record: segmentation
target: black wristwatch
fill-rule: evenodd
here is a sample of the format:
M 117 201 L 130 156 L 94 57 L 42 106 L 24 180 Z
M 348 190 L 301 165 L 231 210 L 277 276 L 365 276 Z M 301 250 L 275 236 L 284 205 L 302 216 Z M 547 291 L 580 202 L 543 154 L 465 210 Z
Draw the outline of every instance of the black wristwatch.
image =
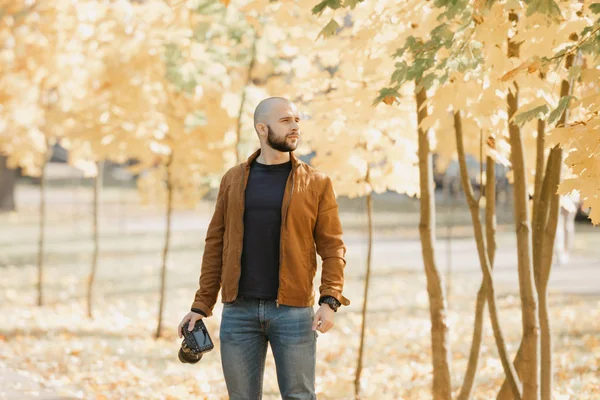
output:
M 324 296 L 319 300 L 318 304 L 321 305 L 324 303 L 328 305 L 334 312 L 337 312 L 338 308 L 342 305 L 341 304 L 338 300 L 331 296 Z

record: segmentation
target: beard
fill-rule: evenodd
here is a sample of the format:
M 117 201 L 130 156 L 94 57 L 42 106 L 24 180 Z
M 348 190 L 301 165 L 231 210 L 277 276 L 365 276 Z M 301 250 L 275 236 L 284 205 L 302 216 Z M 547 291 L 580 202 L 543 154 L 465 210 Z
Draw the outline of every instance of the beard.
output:
M 287 135 L 282 138 L 277 138 L 273 130 L 267 125 L 268 130 L 267 143 L 272 149 L 282 152 L 289 152 L 294 151 L 297 147 L 297 143 L 294 145 L 287 143 Z

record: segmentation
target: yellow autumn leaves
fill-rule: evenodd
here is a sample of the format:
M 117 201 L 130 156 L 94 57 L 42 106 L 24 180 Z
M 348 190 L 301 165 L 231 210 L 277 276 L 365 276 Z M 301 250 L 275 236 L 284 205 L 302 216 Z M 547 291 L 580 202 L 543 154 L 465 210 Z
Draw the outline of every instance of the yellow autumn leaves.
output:
M 203 192 L 200 188 L 257 146 L 251 122 L 252 107 L 269 94 L 294 99 L 305 116 L 302 152 L 316 151 L 314 164 L 334 177 L 341 195 L 359 196 L 372 191 L 394 190 L 414 194 L 418 193 L 416 162 L 416 118 L 413 91 L 409 86 L 400 96 L 383 96 L 383 105 L 371 107 L 379 89 L 388 85 L 398 60 L 391 56 L 409 36 L 426 39 L 438 22 L 440 10 L 423 1 L 398 2 L 383 0 L 359 3 L 351 9 L 325 9 L 320 17 L 312 15 L 313 2 L 283 3 L 263 0 L 234 2 L 160 1 L 133 2 L 122 0 L 112 2 L 52 0 L 47 2 L 19 0 L 6 5 L 0 24 L 0 69 L 0 151 L 8 155 L 10 166 L 22 166 L 28 174 L 39 175 L 49 147 L 58 140 L 70 148 L 73 162 L 93 176 L 95 161 L 109 159 L 119 162 L 134 158 L 140 162 L 137 171 L 168 163 L 182 180 L 181 187 Z M 460 32 L 455 48 L 441 49 L 439 58 L 464 51 L 463 59 L 453 59 L 446 83 L 429 91 L 429 116 L 425 122 L 442 165 L 456 156 L 449 108 L 462 108 L 467 152 L 479 157 L 480 135 L 496 138 L 496 149 L 485 148 L 497 161 L 508 165 L 506 95 L 512 81 L 519 83 L 521 112 L 541 105 L 540 98 L 552 110 L 560 101 L 557 83 L 570 72 L 550 68 L 541 61 L 571 42 L 573 37 L 594 19 L 577 5 L 562 4 L 563 23 L 550 23 L 537 14 L 522 18 L 514 27 L 507 20 L 508 5 L 498 1 L 488 10 L 478 1 L 473 7 L 474 23 Z M 572 103 L 572 129 L 554 137 L 568 138 L 595 126 L 598 100 L 592 93 L 598 85 L 592 77 L 598 66 L 591 57 L 585 67 L 590 94 L 582 101 Z M 583 140 L 559 140 L 573 151 L 584 141 L 589 158 L 577 157 L 579 182 L 590 182 L 581 195 L 590 207 L 599 200 L 594 182 L 596 149 Z M 469 60 L 478 54 L 485 60 L 480 67 L 465 74 L 456 60 Z M 519 41 L 521 57 L 508 59 L 505 48 L 508 35 Z M 536 130 L 533 120 L 523 126 L 525 146 L 534 149 Z M 337 21 L 336 35 L 323 40 L 319 34 L 330 19 Z M 527 151 L 528 162 L 533 165 L 534 151 Z M 255 48 L 254 62 L 250 67 L 251 49 Z M 527 168 L 532 185 L 533 168 Z M 525 8 L 515 10 L 525 16 Z

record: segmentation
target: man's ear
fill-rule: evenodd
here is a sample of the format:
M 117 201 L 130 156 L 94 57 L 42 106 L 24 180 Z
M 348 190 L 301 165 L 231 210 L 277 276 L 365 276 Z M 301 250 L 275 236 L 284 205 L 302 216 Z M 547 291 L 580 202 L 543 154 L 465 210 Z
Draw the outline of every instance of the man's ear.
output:
M 261 134 L 266 135 L 268 132 L 267 125 L 263 123 L 258 123 L 256 126 L 256 128 L 259 134 Z

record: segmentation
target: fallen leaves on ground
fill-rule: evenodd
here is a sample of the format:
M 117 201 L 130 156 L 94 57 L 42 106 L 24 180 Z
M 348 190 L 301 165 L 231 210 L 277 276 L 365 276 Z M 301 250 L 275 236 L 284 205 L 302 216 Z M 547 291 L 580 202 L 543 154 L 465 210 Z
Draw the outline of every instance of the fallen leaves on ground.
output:
M 117 398 L 158 399 L 180 399 L 192 396 L 199 399 L 226 399 L 227 395 L 221 369 L 218 336 L 220 305 L 206 322 L 217 347 L 196 365 L 183 365 L 176 359 L 180 341 L 176 336 L 175 328 L 186 310 L 189 290 L 171 289 L 168 294 L 164 337 L 155 341 L 157 296 L 150 291 L 131 295 L 102 297 L 102 291 L 109 289 L 110 284 L 100 285 L 95 305 L 96 317 L 92 320 L 86 318 L 85 303 L 80 299 L 58 301 L 42 307 L 34 307 L 33 266 L 5 268 L 0 289 L 0 366 L 26 374 L 44 389 L 51 389 L 60 395 L 78 398 L 113 399 Z M 421 275 L 405 273 L 392 278 L 374 275 L 370 311 L 367 317 L 365 364 L 361 383 L 363 399 L 417 399 L 430 398 L 431 370 L 428 307 L 424 281 Z M 554 335 L 555 399 L 598 399 L 600 359 L 600 302 L 599 298 L 553 295 L 551 304 Z M 352 399 L 360 326 L 360 298 L 354 295 L 353 304 L 338 315 L 336 326 L 330 333 L 319 335 L 316 387 L 319 399 Z M 451 330 L 454 387 L 458 391 L 466 365 L 471 337 L 474 304 L 472 296 L 452 296 L 448 320 Z M 493 397 L 502 381 L 503 375 L 490 327 L 487 321 L 474 399 L 488 399 Z M 499 298 L 503 327 L 511 354 L 515 354 L 521 330 L 519 299 L 509 295 Z M 266 400 L 279 398 L 274 363 L 269 349 L 264 386 Z M 477 285 L 476 278 L 455 282 L 455 293 L 471 293 Z M 49 293 L 47 297 L 60 299 L 60 293 Z M 19 296 L 12 296 L 11 288 L 18 288 Z M 360 287 L 360 282 L 350 282 L 350 286 Z M 71 280 L 64 279 L 65 288 Z
M 220 358 L 219 337 L 221 306 L 218 302 L 213 316 L 205 320 L 216 347 L 196 365 L 182 365 L 176 356 L 181 341 L 176 335 L 176 327 L 187 312 L 197 286 L 204 233 L 187 229 L 183 225 L 174 230 L 167 274 L 167 286 L 162 339 L 153 339 L 157 323 L 163 220 L 136 206 L 127 208 L 128 223 L 144 228 L 144 232 L 123 230 L 116 220 L 105 220 L 93 305 L 94 319 L 87 319 L 86 292 L 92 246 L 86 220 L 63 214 L 58 203 L 52 206 L 58 210 L 49 217 L 45 265 L 44 294 L 47 305 L 36 307 L 36 253 L 37 228 L 34 209 L 3 219 L 10 235 L 0 238 L 0 376 L 9 370 L 21 377 L 19 393 L 31 395 L 14 398 L 20 400 L 51 390 L 63 397 L 93 399 L 227 399 Z M 416 265 L 404 265 L 402 270 L 391 259 L 389 265 L 385 261 L 373 265 L 367 319 L 364 361 L 361 385 L 364 400 L 430 399 L 432 378 L 429 305 L 424 274 Z M 555 399 L 600 399 L 600 295 L 579 296 L 550 293 L 550 304 L 554 343 Z M 348 258 L 345 292 L 353 302 L 336 314 L 336 325 L 329 333 L 319 335 L 316 387 L 319 400 L 353 399 L 354 380 L 360 336 L 364 269 L 364 259 Z M 453 275 L 447 322 L 451 329 L 452 377 L 455 397 L 460 389 L 470 351 L 476 294 L 482 279 L 479 271 L 456 271 Z M 494 399 L 504 377 L 490 325 L 486 318 L 482 349 L 473 399 Z M 518 287 L 496 287 L 500 317 L 509 353 L 514 357 L 521 338 L 521 314 Z M 274 362 L 269 349 L 264 380 L 264 400 L 280 399 Z M 405 228 L 392 234 L 395 241 L 418 236 L 418 230 Z M 585 251 L 594 256 L 598 236 L 588 236 Z M 452 257 L 456 265 L 476 255 L 456 252 Z M 499 239 L 499 251 L 516 251 L 503 241 Z M 404 260 L 420 260 L 407 253 L 401 253 Z M 352 218 L 364 222 L 364 214 L 355 214 Z M 320 284 L 318 272 L 314 283 Z M 65 210 L 71 204 L 63 201 Z

